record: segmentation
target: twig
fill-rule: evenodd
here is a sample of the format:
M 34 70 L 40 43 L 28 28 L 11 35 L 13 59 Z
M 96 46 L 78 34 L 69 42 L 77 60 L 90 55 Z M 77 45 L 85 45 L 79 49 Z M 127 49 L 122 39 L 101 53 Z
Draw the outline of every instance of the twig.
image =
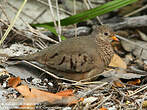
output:
M 54 43 L 58 43 L 58 41 L 54 41 L 56 40 L 50 38 L 43 34 L 38 30 L 36 30 L 33 28 L 20 17 L 21 20 L 27 25 L 30 30 L 28 30 L 34 34 L 36 34 L 37 37 L 50 41 Z
M 143 90 L 147 89 L 147 84 L 145 85 L 143 85 L 143 86 L 138 89 L 140 90 L 138 90 L 133 93 L 127 96 L 129 96 L 130 97 L 138 93 L 139 92 L 143 91 Z
M 94 84 L 103 84 L 105 82 L 97 81 L 94 81 L 90 82 L 78 82 L 70 85 L 79 86 L 87 85 Z
M 61 29 L 60 16 L 59 11 L 58 0 L 56 0 L 56 8 L 57 6 L 56 10 L 57 8 L 57 13 L 58 25 L 58 31 L 57 29 L 58 33 L 57 31 L 58 34 L 59 42 L 61 42 Z
M 111 98 L 112 94 L 108 96 L 102 100 L 100 104 L 96 107 L 97 109 L 105 102 Z
M 138 110 L 142 110 L 142 106 L 144 101 L 145 101 L 147 94 L 147 93 L 145 93 L 142 100 L 140 105 L 140 109 Z
M 99 0 L 97 1 L 91 1 L 91 3 L 99 4 L 103 4 L 107 2 L 104 2 L 107 0 Z
M 76 13 L 76 0 L 73 0 L 74 8 L 74 16 Z M 75 37 L 77 37 L 77 24 L 74 24 L 75 32 Z
M 96 17 L 100 24 L 103 25 L 103 24 L 99 17 L 98 16 Z M 90 0 L 87 0 L 90 7 L 93 8 L 93 7 Z
M 48 2 L 50 9 L 51 14 L 55 27 L 57 32 L 57 23 L 56 22 L 54 13 L 52 7 L 51 0 L 48 0 Z
M 83 0 L 83 1 L 85 4 L 88 10 L 89 8 L 90 10 L 90 7 L 88 3 L 87 4 L 87 0 Z
M 133 15 L 141 11 L 146 9 L 147 7 L 147 5 L 144 5 L 144 6 L 128 14 L 123 17 L 128 17 Z
M 36 68 L 48 74 L 54 78 L 55 78 L 59 80 L 63 80 L 75 83 L 76 82 L 78 81 L 70 80 L 65 78 L 61 78 L 53 74 L 52 73 L 45 70 L 37 66 L 36 65 L 24 60 L 22 61 L 30 65 L 31 65 Z
M 69 15 L 72 15 L 70 12 L 63 9 L 59 8 L 59 10 Z M 44 5 L 49 6 L 47 3 L 42 0 L 36 0 L 39 2 L 43 4 Z M 56 9 L 56 8 L 57 7 L 52 5 L 52 7 Z
M 46 46 L 45 42 L 41 41 L 43 40 L 39 38 L 38 41 L 37 39 L 35 43 L 42 49 L 47 48 L 47 44 Z
M 118 18 L 114 19 L 110 19 L 106 21 L 105 20 L 105 24 L 109 24 L 114 30 L 122 29 L 131 28 L 143 27 L 147 26 L 147 15 L 145 15 L 143 16 L 131 17 L 125 18 L 122 20 L 118 22 L 116 22 L 116 19 L 118 19 Z M 113 22 L 111 21 L 115 21 L 115 22 L 111 23 Z
M 50 9 L 51 14 L 54 24 L 54 25 L 56 29 L 57 34 L 58 32 L 58 28 L 55 17 L 52 7 L 51 0 L 48 0 L 48 2 Z M 59 35 L 58 36 L 59 38 Z M 60 41 L 60 38 L 59 39 Z
M 108 84 L 107 82 L 104 83 L 96 87 L 91 90 L 88 91 L 83 95 L 80 97 L 84 97 L 91 94 L 96 90 Z
M 35 19 L 31 16 L 22 11 L 21 13 L 31 19 L 33 20 Z M 12 4 L 8 2 L 8 5 L 14 9 L 14 10 L 18 11 L 18 9 L 12 5 Z
M 119 105 L 120 107 L 121 110 L 125 97 L 123 95 Z
M 10 24 L 10 19 L 7 15 L 5 11 L 1 5 L 0 6 L 0 7 L 2 11 L 2 12 L 5 16 L 9 22 Z
M 147 47 L 143 47 L 143 46 L 132 41 L 121 36 L 117 35 L 116 36 L 116 37 L 121 39 L 122 40 L 127 41 L 127 42 L 140 47 L 144 49 L 147 49 Z
M 139 69 L 134 66 L 129 66 L 127 70 L 125 71 L 128 72 L 132 72 L 136 74 L 143 75 L 147 75 L 147 72 Z
M 47 10 L 48 9 L 44 9 L 37 17 L 33 19 L 32 23 L 37 22 L 38 18 L 42 16 Z
M 141 48 L 141 51 L 138 58 L 142 58 L 141 57 L 143 53 L 143 48 Z
M 25 35 L 19 32 L 14 28 L 12 26 L 12 30 L 18 34 L 22 36 L 26 36 Z M 7 23 L 8 22 L 6 22 L 1 19 L 0 18 L 0 23 L 1 21 L 4 25 L 9 26 Z
M 13 20 L 8 28 L 4 34 L 0 41 L 0 46 L 6 38 L 9 33 L 14 25 L 16 21 L 22 10 L 27 1 L 28 0 L 24 0 L 24 1 L 21 6 L 19 10 Z
M 85 26 L 80 26 L 82 27 L 77 27 L 77 32 L 78 36 L 81 36 L 90 34 L 90 30 L 92 30 L 90 28 Z M 63 30 L 63 35 L 68 38 L 74 37 L 75 35 L 75 29 L 74 28 L 72 29 Z
M 47 36 L 43 34 L 39 31 L 36 33 L 38 33 L 38 37 L 43 38 L 41 39 L 45 39 L 52 42 L 57 43 L 59 42 L 55 40 L 50 38 Z

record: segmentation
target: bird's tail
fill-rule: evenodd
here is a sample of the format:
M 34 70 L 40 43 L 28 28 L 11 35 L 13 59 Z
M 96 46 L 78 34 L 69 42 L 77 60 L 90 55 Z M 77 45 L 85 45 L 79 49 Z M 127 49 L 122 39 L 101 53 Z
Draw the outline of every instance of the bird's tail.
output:
M 32 60 L 33 62 L 34 58 L 33 55 L 24 55 L 22 56 L 18 56 L 8 57 L 8 60 L 11 61 L 26 60 L 31 61 Z
M 8 60 L 11 61 L 24 60 L 25 58 L 25 56 L 14 56 L 12 57 L 8 57 Z

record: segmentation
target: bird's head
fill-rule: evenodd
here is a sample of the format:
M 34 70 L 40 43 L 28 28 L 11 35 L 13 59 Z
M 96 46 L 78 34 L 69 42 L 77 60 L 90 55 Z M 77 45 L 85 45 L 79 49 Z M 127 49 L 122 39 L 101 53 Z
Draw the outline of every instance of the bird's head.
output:
M 113 40 L 118 41 L 118 40 L 115 35 L 114 31 L 111 29 L 113 28 L 111 28 L 107 25 L 103 25 L 96 28 L 97 37 L 103 40 L 108 40 L 110 42 Z

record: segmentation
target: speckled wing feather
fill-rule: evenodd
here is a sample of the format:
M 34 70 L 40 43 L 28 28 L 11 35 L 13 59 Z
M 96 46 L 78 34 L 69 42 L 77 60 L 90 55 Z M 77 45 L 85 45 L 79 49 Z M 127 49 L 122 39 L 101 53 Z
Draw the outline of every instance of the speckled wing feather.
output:
M 16 59 L 22 59 L 30 61 L 33 60 L 39 62 L 39 63 L 47 65 L 48 68 L 57 69 L 55 70 L 70 72 L 74 73 L 75 72 L 79 73 L 82 72 L 87 72 L 91 70 L 96 67 L 97 64 L 96 61 L 100 63 L 101 63 L 100 57 L 99 56 L 97 52 L 95 41 L 93 37 L 89 37 L 87 36 L 85 37 L 76 38 L 68 39 L 68 40 L 64 42 L 64 41 L 58 44 L 55 44 L 37 53 L 31 55 L 16 57 Z

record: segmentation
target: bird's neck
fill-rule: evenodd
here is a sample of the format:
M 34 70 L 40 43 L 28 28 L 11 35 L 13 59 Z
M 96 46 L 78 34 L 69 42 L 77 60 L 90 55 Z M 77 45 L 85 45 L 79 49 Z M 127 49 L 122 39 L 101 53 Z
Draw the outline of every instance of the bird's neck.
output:
M 96 43 L 98 46 L 98 51 L 102 60 L 103 60 L 106 66 L 109 65 L 110 62 L 112 57 L 113 57 L 114 53 L 114 52 L 110 43 L 106 38 L 106 40 L 99 38 L 95 41 L 98 43 Z

